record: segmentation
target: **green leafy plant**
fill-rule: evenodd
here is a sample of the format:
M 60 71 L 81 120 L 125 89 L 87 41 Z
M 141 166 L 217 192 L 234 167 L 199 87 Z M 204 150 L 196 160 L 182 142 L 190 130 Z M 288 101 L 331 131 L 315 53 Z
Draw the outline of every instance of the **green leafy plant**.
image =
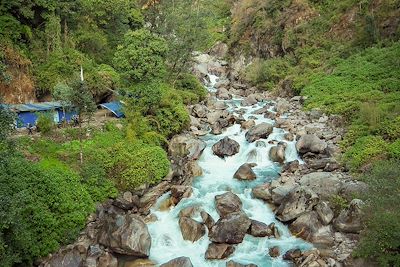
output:
M 41 134 L 46 135 L 47 135 L 51 134 L 54 129 L 55 125 L 52 114 L 50 113 L 44 113 L 42 112 L 38 114 L 38 118 L 36 124 L 37 127 Z

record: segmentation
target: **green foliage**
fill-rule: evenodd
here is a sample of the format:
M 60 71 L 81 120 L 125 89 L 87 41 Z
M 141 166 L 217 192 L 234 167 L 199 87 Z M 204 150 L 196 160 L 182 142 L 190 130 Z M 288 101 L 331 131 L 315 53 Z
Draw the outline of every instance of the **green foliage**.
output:
M 0 144 L 1 143 L 5 142 L 9 136 L 14 130 L 13 125 L 15 117 L 15 114 L 13 113 L 8 109 L 4 106 L 0 104 Z M 1 97 L 0 99 L 0 103 L 1 103 Z
M 156 131 L 165 137 L 169 137 L 180 132 L 189 126 L 190 120 L 189 115 L 178 92 L 176 91 L 170 86 L 168 84 L 157 81 L 152 81 L 154 82 L 132 86 L 127 93 L 126 101 L 128 104 L 126 107 L 127 118 L 130 123 L 131 134 L 137 138 L 142 138 L 143 134 L 149 131 Z
M 332 206 L 333 210 L 337 217 L 342 210 L 347 208 L 349 207 L 349 203 L 346 199 L 339 195 L 332 195 L 330 199 L 330 202 Z
M 259 59 L 246 68 L 245 75 L 246 80 L 254 85 L 259 87 L 261 89 L 267 90 L 271 90 L 275 89 L 279 82 L 285 78 L 287 74 L 290 67 L 290 63 L 286 59 L 280 58 L 264 60 Z
M 350 167 L 354 170 L 356 170 L 368 163 L 370 163 L 374 160 L 386 158 L 387 144 L 382 137 L 378 136 L 365 136 L 356 140 L 355 144 L 349 149 L 345 152 L 344 157 Z
M 327 112 L 341 114 L 352 117 L 363 102 L 374 102 L 383 105 L 390 105 L 399 101 L 399 96 L 398 91 L 400 83 L 400 63 L 398 56 L 400 53 L 400 44 L 398 43 L 391 46 L 382 48 L 370 48 L 347 59 L 338 61 L 332 74 L 318 73 L 311 77 L 309 85 L 304 88 L 302 94 L 310 96 L 307 102 L 307 108 L 319 107 L 323 107 Z
M 393 142 L 394 143 L 389 144 L 389 148 L 388 149 L 390 157 L 397 159 L 400 159 L 400 139 L 397 140 Z
M 186 99 L 185 103 L 193 103 L 197 102 L 201 100 L 204 100 L 207 95 L 207 91 L 205 88 L 195 76 L 191 74 L 186 73 L 179 76 L 175 84 L 175 87 L 182 92 L 180 92 L 183 99 Z M 192 95 L 194 94 L 195 96 Z
M 141 142 L 137 141 L 132 143 L 118 143 L 107 150 L 106 156 L 103 160 L 104 164 L 109 175 L 121 190 L 133 190 L 139 186 L 144 184 L 151 185 L 155 184 L 163 179 L 168 173 L 170 164 L 165 151 L 159 147 L 144 144 Z
M 117 197 L 118 192 L 114 185 L 112 181 L 107 178 L 107 174 L 105 168 L 97 162 L 93 160 L 88 162 L 82 166 L 81 175 L 83 184 L 94 202 L 101 202 L 109 198 L 113 198 Z
M 166 73 L 164 62 L 167 50 L 167 45 L 164 39 L 155 35 L 146 29 L 141 29 L 134 31 L 129 31 L 124 35 L 124 39 L 122 44 L 118 46 L 117 50 L 113 59 L 114 65 L 121 73 L 124 78 L 131 82 L 139 82 L 148 81 L 153 79 L 162 77 Z
M 400 204 L 399 192 L 400 186 L 400 169 L 398 168 L 400 161 L 392 160 L 390 161 L 380 161 L 375 164 L 371 172 L 363 176 L 363 181 L 369 185 L 368 193 L 365 197 L 367 202 L 364 213 L 366 222 L 366 228 L 362 233 L 360 243 L 355 253 L 357 257 L 372 258 L 377 260 L 380 266 L 398 266 L 400 263 L 400 254 L 398 249 L 400 246 L 400 214 L 398 207 Z
M 47 113 L 41 112 L 38 116 L 37 123 L 36 125 L 38 129 L 43 135 L 47 135 L 51 134 L 55 126 L 53 118 L 51 113 Z
M 0 165 L 0 181 L 2 185 L 0 189 L 0 250 L 3 254 L 0 258 L 0 265 L 7 267 L 16 264 L 31 265 L 36 258 L 44 256 L 54 251 L 61 245 L 72 241 L 84 225 L 88 214 L 93 210 L 93 203 L 85 188 L 79 182 L 78 176 L 56 161 L 44 161 L 39 164 L 34 164 L 18 157 L 12 157 Z

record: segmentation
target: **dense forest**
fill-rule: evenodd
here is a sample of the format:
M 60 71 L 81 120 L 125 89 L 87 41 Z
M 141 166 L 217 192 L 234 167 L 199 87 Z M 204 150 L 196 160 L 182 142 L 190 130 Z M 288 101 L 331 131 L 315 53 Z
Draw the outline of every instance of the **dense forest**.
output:
M 363 197 L 368 203 L 365 208 L 366 230 L 362 232 L 360 245 L 353 256 L 377 260 L 381 266 L 396 266 L 400 264 L 400 194 L 400 0 L 198 0 L 194 1 L 176 0 L 147 1 L 141 0 L 28 0 L 7 0 L 0 3 L 0 103 L 19 103 L 53 100 L 63 101 L 78 108 L 81 127 L 57 129 L 46 115 L 39 118 L 42 130 L 40 137 L 14 136 L 13 114 L 0 106 L 0 266 L 31 266 L 39 259 L 74 241 L 98 203 L 117 196 L 121 192 L 157 185 L 170 171 L 167 149 L 170 138 L 188 129 L 191 119 L 186 106 L 206 100 L 207 90 L 191 72 L 193 51 L 208 51 L 217 42 L 224 42 L 230 48 L 226 60 L 234 64 L 243 56 L 245 63 L 238 71 L 237 80 L 283 97 L 306 96 L 305 110 L 319 109 L 328 114 L 340 114 L 346 134 L 341 142 L 343 155 L 340 161 L 353 176 L 369 185 L 369 194 Z M 120 99 L 124 104 L 125 119 L 96 127 L 86 123 L 93 115 L 97 104 L 110 99 Z M 342 207 L 349 206 L 345 199 L 337 199 Z M 83 68 L 84 82 L 79 78 Z

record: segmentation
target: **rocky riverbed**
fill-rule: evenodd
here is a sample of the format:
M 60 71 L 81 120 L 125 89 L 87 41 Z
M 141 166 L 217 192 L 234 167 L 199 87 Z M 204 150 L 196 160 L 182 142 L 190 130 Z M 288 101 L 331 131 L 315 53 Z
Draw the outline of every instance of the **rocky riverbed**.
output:
M 260 266 L 355 266 L 359 263 L 350 256 L 357 243 L 359 233 L 363 226 L 361 219 L 362 201 L 353 197 L 367 189 L 366 185 L 351 178 L 338 160 L 341 154 L 338 144 L 343 134 L 340 116 L 327 116 L 318 110 L 302 111 L 303 97 L 280 98 L 238 82 L 237 75 L 222 58 L 225 52 L 224 45 L 219 45 L 209 54 L 200 54 L 195 57 L 196 63 L 192 71 L 209 87 L 210 95 L 206 102 L 188 107 L 191 115 L 191 126 L 189 131 L 173 138 L 169 144 L 169 154 L 172 165 L 171 173 L 159 184 L 152 188 L 145 188 L 132 192 L 126 192 L 118 198 L 99 205 L 96 213 L 89 218 L 87 226 L 75 243 L 64 248 L 41 262 L 40 266 L 85 266 L 89 267 L 122 266 Z

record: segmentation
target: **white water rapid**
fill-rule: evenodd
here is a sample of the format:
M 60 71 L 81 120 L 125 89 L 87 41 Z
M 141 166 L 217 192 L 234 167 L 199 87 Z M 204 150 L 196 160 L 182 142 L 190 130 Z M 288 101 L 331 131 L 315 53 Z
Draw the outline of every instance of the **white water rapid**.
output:
M 194 267 L 225 267 L 227 261 L 232 260 L 244 264 L 254 263 L 259 267 L 278 267 L 291 265 L 280 257 L 272 259 L 268 254 L 268 248 L 275 246 L 279 246 L 281 254 L 292 248 L 308 249 L 312 248 L 310 244 L 291 235 L 287 227 L 275 219 L 274 214 L 269 206 L 262 201 L 251 197 L 251 187 L 273 180 L 278 174 L 280 166 L 268 160 L 268 152 L 272 145 L 267 142 L 271 140 L 282 141 L 285 132 L 281 129 L 275 128 L 272 134 L 266 139 L 260 139 L 266 143 L 266 147 L 256 147 L 255 143 L 248 143 L 245 138 L 245 131 L 240 129 L 240 125 L 236 124 L 226 129 L 221 135 L 209 134 L 202 137 L 207 146 L 198 162 L 203 171 L 203 175 L 194 179 L 192 197 L 181 200 L 178 205 L 166 211 L 159 211 L 158 207 L 170 194 L 164 194 L 150 211 L 157 216 L 158 220 L 148 224 L 149 231 L 152 238 L 152 244 L 150 254 L 150 259 L 159 264 L 164 263 L 176 257 L 185 256 L 190 258 Z M 236 250 L 227 260 L 206 260 L 204 256 L 210 242 L 207 233 L 197 242 L 185 241 L 182 237 L 178 222 L 179 211 L 186 207 L 198 205 L 217 221 L 219 216 L 215 208 L 214 196 L 230 191 L 238 195 L 243 203 L 243 210 L 250 218 L 269 224 L 274 221 L 282 236 L 278 239 L 272 238 L 258 238 L 247 235 L 241 244 L 236 245 Z M 226 135 L 240 143 L 240 151 L 236 155 L 222 159 L 213 154 L 211 147 Z M 255 117 L 256 124 L 263 122 L 274 123 L 261 115 L 255 115 L 251 113 L 264 106 L 266 102 L 260 103 L 254 107 L 241 107 L 239 98 L 225 101 L 231 111 L 236 112 L 242 109 L 246 111 L 243 115 L 246 121 L 250 115 Z M 234 173 L 242 164 L 247 162 L 258 163 L 253 170 L 257 175 L 257 179 L 253 181 L 240 181 L 233 178 Z M 299 160 L 295 147 L 295 143 L 285 141 L 288 145 L 286 151 L 286 161 Z M 211 75 L 209 91 L 215 91 L 214 86 L 218 78 Z M 201 222 L 201 216 L 193 218 Z

